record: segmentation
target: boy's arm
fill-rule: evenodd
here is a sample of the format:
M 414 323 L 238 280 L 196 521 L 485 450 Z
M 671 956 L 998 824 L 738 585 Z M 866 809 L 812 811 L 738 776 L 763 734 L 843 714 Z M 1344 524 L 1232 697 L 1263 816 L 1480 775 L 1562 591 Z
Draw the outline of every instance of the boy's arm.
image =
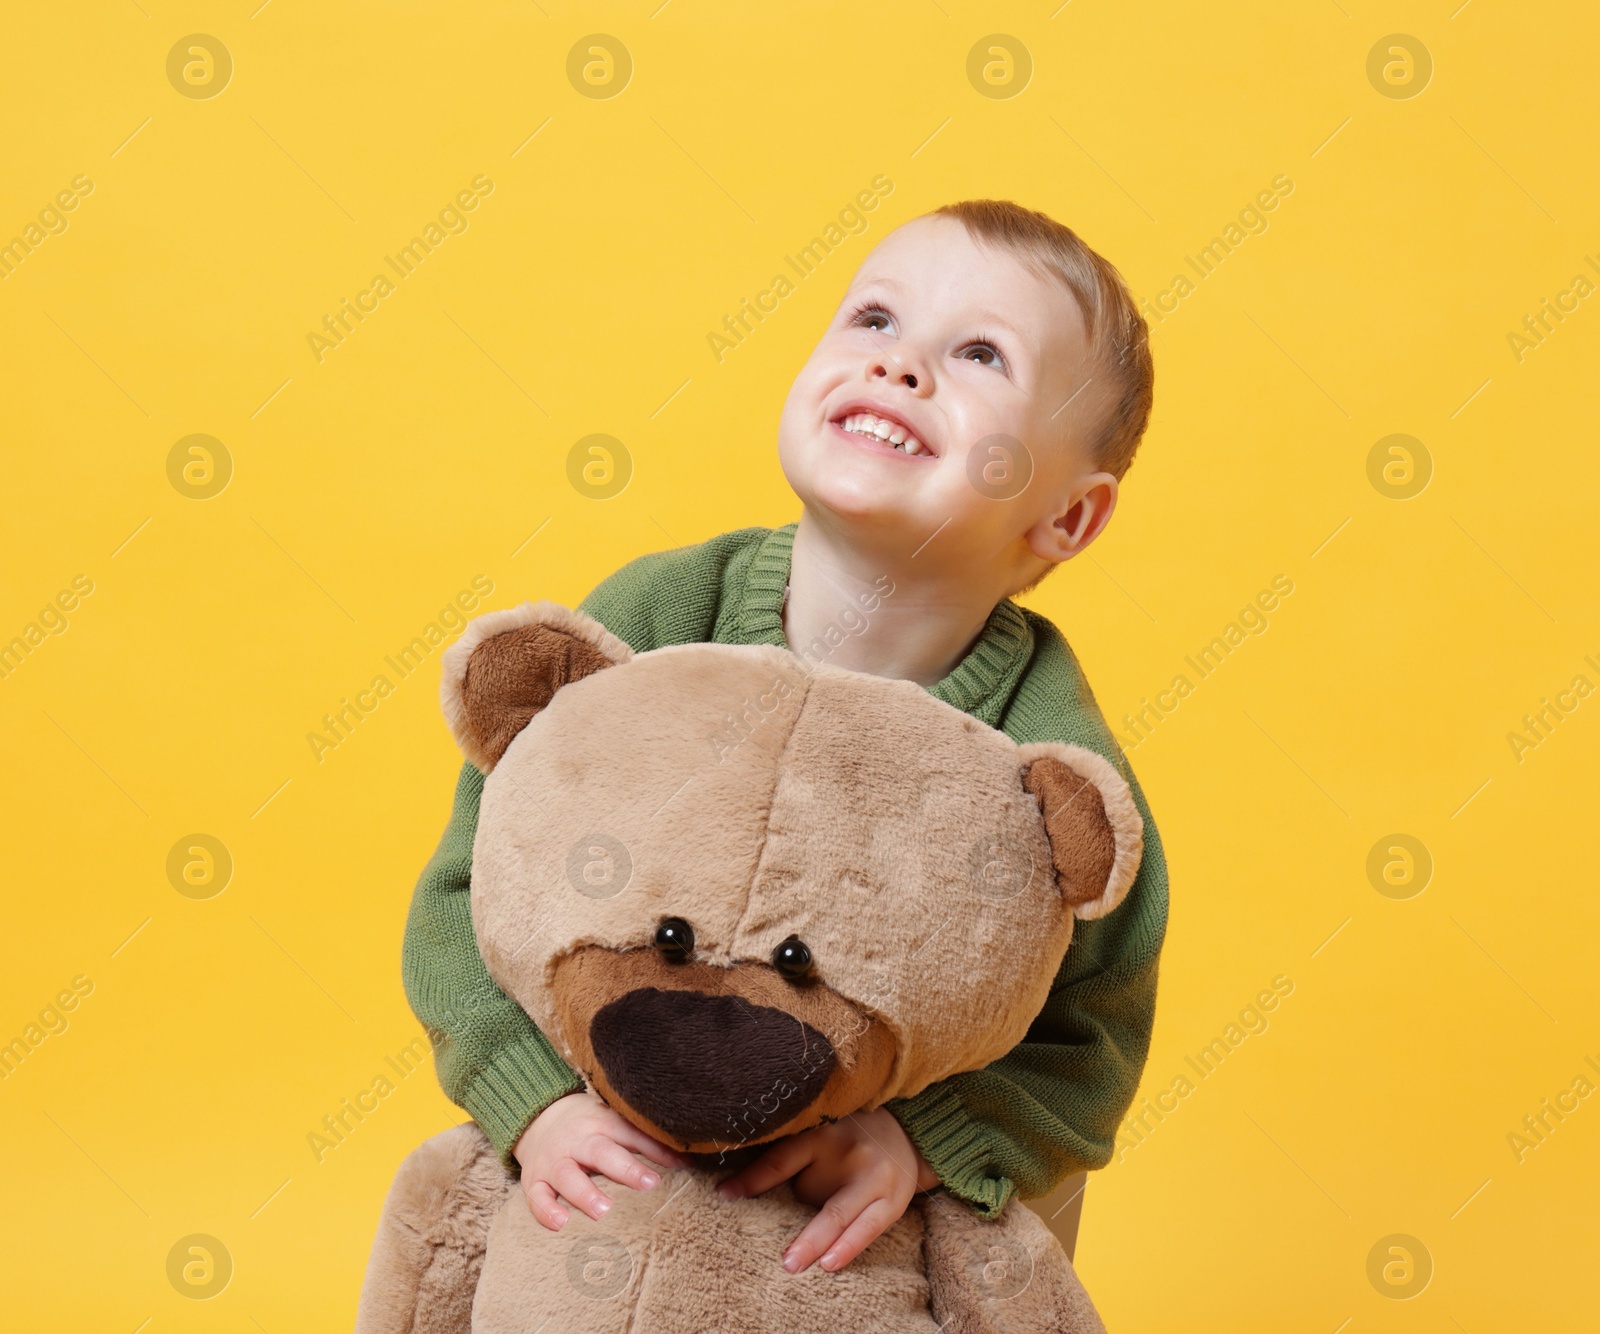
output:
M 464 763 L 458 779 L 451 819 L 414 892 L 404 936 L 401 972 L 408 1001 L 434 1043 L 436 1070 L 444 1093 L 475 1118 L 508 1168 L 514 1166 L 512 1150 L 530 1122 L 554 1100 L 585 1085 L 519 1005 L 498 987 L 481 959 L 471 918 L 470 881 L 473 846 L 484 777 L 471 763 Z M 710 639 L 719 607 L 723 574 L 731 559 L 763 537 L 766 530 L 744 529 L 695 546 L 639 557 L 603 580 L 578 606 L 639 652 L 674 643 Z
M 910 1099 L 896 1099 L 887 1104 L 949 1191 L 988 1215 L 997 1214 L 1014 1193 L 1026 1198 L 1046 1195 L 1071 1172 L 1104 1167 L 1111 1159 L 1117 1128 L 1135 1094 L 1148 1051 L 1154 1011 L 1159 956 L 1167 917 L 1167 873 L 1162 847 L 1142 793 L 1136 781 L 1129 783 L 1146 825 L 1142 865 L 1124 904 L 1104 918 L 1076 923 L 1072 941 L 1045 1005 L 1018 1047 L 984 1069 L 943 1079 Z
M 513 1166 L 512 1149 L 531 1120 L 559 1097 L 584 1088 L 584 1081 L 570 1068 L 521 1007 L 496 985 L 478 953 L 470 909 L 470 878 L 473 846 L 484 776 L 470 763 L 464 763 L 457 783 L 452 814 L 439 845 L 417 883 L 404 933 L 402 972 L 407 999 L 432 1040 L 437 1074 L 444 1093 L 474 1117 L 507 1167 Z

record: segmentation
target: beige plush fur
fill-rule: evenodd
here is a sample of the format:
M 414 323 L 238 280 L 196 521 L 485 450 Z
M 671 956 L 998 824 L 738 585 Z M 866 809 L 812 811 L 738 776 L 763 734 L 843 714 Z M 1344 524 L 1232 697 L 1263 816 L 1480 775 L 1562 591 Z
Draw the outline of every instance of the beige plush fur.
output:
M 777 1263 L 782 1247 L 812 1216 L 786 1186 L 738 1203 L 722 1201 L 713 1188 L 732 1168 L 668 1172 L 652 1192 L 636 1192 L 595 1176 L 615 1205 L 599 1223 L 576 1211 L 560 1233 L 543 1229 L 477 1127 L 465 1125 L 435 1137 L 408 1158 L 389 1194 L 359 1307 L 355 1334 L 703 1334 L 856 1334 L 1103 1334 L 1103 1325 L 1044 1221 L 1019 1202 L 993 1222 L 941 1194 L 919 1196 L 907 1213 L 845 1270 L 834 1275 L 816 1267 L 789 1276 Z
M 1016 1046 L 1043 1005 L 1078 917 L 1099 917 L 1122 901 L 1139 863 L 1143 830 L 1126 784 L 1106 760 L 1077 746 L 1017 744 L 913 684 L 807 664 L 777 647 L 692 644 L 634 655 L 590 619 L 546 603 L 478 619 L 445 658 L 444 708 L 466 755 L 488 774 L 480 804 L 470 895 L 479 947 L 490 972 L 613 1107 L 651 1134 L 697 1152 L 740 1148 L 919 1091 L 950 1074 L 982 1067 Z M 937 1195 L 922 1201 L 841 1274 L 786 1275 L 778 1255 L 811 1215 L 784 1187 L 730 1204 L 711 1192 L 731 1167 L 717 1156 L 647 1192 L 612 1189 L 613 1210 L 597 1225 L 576 1211 L 559 1234 L 534 1221 L 518 1189 L 495 1196 L 478 1157 L 461 1169 L 474 1183 L 451 1194 L 449 1156 L 425 1150 L 396 1179 L 362 1302 L 375 1313 L 423 1309 L 417 1294 L 451 1286 L 473 1291 L 473 1330 L 660 1331 L 1001 1331 L 1099 1331 L 1093 1308 L 1049 1230 L 1017 1202 L 994 1222 Z M 659 922 L 682 917 L 694 931 L 692 960 L 673 963 L 652 947 Z M 810 951 L 810 974 L 786 978 L 774 968 L 774 948 L 794 937 Z M 481 1252 L 474 1252 L 489 1200 L 496 1206 Z M 371 1330 L 454 1328 L 387 1323 Z
M 923 1258 L 924 1218 L 914 1208 L 843 1271 L 835 1275 L 816 1267 L 791 1276 L 779 1264 L 783 1248 L 815 1212 L 796 1201 L 787 1186 L 730 1205 L 713 1193 L 720 1172 L 666 1171 L 660 1184 L 644 1193 L 595 1179 L 615 1203 L 600 1223 L 576 1211 L 558 1233 L 542 1228 L 520 1198 L 508 1198 L 494 1222 L 474 1312 L 474 1334 L 530 1334 L 547 1318 L 549 1334 L 711 1334 L 835 1334 L 866 1329 L 882 1334 L 937 1334 Z
M 898 1043 L 894 1068 L 872 1103 L 913 1094 L 951 1073 L 982 1067 L 1017 1044 L 1042 1006 L 1071 935 L 1073 916 L 1060 899 L 1039 804 L 1023 789 L 1017 744 L 913 684 L 820 666 L 807 673 L 793 655 L 776 648 L 692 645 L 658 650 L 569 685 L 512 742 L 482 795 L 474 854 L 473 911 L 481 952 L 497 984 L 518 1000 L 569 1059 L 575 1045 L 554 1005 L 551 974 L 558 959 L 587 944 L 622 950 L 648 948 L 657 920 L 677 914 L 694 923 L 697 959 L 722 966 L 767 959 L 781 939 L 797 934 L 812 950 L 820 980 L 892 1029 Z M 625 890 L 605 898 L 569 891 L 569 867 L 609 839 L 625 849 L 630 876 Z M 728 716 L 746 700 L 770 702 L 746 738 L 719 752 Z M 1004 982 L 994 975 L 997 954 L 1008 963 Z M 985 867 L 991 883 L 974 888 Z
M 384 1205 L 358 1307 L 356 1334 L 470 1334 L 472 1298 L 477 1288 L 490 1226 L 508 1194 L 520 1195 L 483 1133 L 471 1122 L 435 1136 L 411 1154 L 401 1166 Z
M 922 1197 L 926 1237 L 923 1257 L 930 1282 L 931 1305 L 944 1334 L 1105 1334 L 1104 1326 L 1072 1266 L 1044 1221 L 1028 1207 L 1015 1200 L 996 1221 L 980 1219 L 965 1205 L 938 1193 Z

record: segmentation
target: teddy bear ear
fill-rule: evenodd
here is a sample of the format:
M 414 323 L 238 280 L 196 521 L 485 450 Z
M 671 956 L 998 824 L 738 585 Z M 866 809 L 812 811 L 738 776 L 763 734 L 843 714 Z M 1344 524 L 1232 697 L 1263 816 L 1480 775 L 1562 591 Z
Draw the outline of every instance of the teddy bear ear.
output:
M 448 724 L 466 758 L 487 775 L 517 734 L 549 704 L 559 689 L 595 672 L 629 660 L 633 650 L 592 618 L 543 600 L 476 617 L 443 656 L 441 702 Z
M 1127 783 L 1106 758 L 1085 748 L 1062 743 L 1036 743 L 1020 747 L 1023 787 L 1037 798 L 1046 828 L 1059 889 L 1074 915 L 1081 919 L 1100 918 L 1117 907 L 1131 887 L 1141 861 L 1143 821 Z

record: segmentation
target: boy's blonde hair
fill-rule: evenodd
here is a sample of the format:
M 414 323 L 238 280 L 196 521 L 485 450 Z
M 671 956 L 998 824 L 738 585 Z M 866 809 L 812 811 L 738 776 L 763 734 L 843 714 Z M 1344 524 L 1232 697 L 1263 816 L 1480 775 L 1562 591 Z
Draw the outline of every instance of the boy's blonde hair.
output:
M 1111 386 L 1111 409 L 1088 443 L 1099 467 L 1120 479 L 1129 468 L 1147 425 L 1153 397 L 1153 364 L 1149 349 L 1147 325 L 1116 268 L 1082 241 L 1071 229 L 1041 213 L 1004 200 L 964 200 L 940 206 L 927 216 L 948 216 L 961 221 L 974 239 L 1004 248 L 1040 276 L 1057 278 L 1072 292 L 1083 314 L 1096 377 L 1104 377 Z

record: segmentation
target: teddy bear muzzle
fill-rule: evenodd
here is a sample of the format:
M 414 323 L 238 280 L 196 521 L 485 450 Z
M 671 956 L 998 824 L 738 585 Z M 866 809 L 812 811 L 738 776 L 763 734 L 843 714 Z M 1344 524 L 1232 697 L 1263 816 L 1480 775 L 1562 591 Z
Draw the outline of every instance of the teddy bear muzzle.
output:
M 551 976 L 553 1011 L 573 1063 L 602 1097 L 637 1127 L 685 1152 L 709 1153 L 759 1143 L 875 1105 L 886 1089 L 898 1046 L 889 1025 L 833 990 L 811 967 L 796 968 L 794 943 L 787 939 L 763 950 L 767 957 L 720 964 L 680 957 L 657 948 L 616 949 L 595 945 L 583 946 L 557 960 Z
M 590 1041 L 597 1061 L 615 1095 L 682 1144 L 737 1143 L 763 1137 L 769 1128 L 791 1121 L 817 1102 L 837 1066 L 835 1049 L 823 1033 L 777 1008 L 753 1005 L 738 995 L 654 988 L 634 989 L 603 1007 L 590 1022 Z

